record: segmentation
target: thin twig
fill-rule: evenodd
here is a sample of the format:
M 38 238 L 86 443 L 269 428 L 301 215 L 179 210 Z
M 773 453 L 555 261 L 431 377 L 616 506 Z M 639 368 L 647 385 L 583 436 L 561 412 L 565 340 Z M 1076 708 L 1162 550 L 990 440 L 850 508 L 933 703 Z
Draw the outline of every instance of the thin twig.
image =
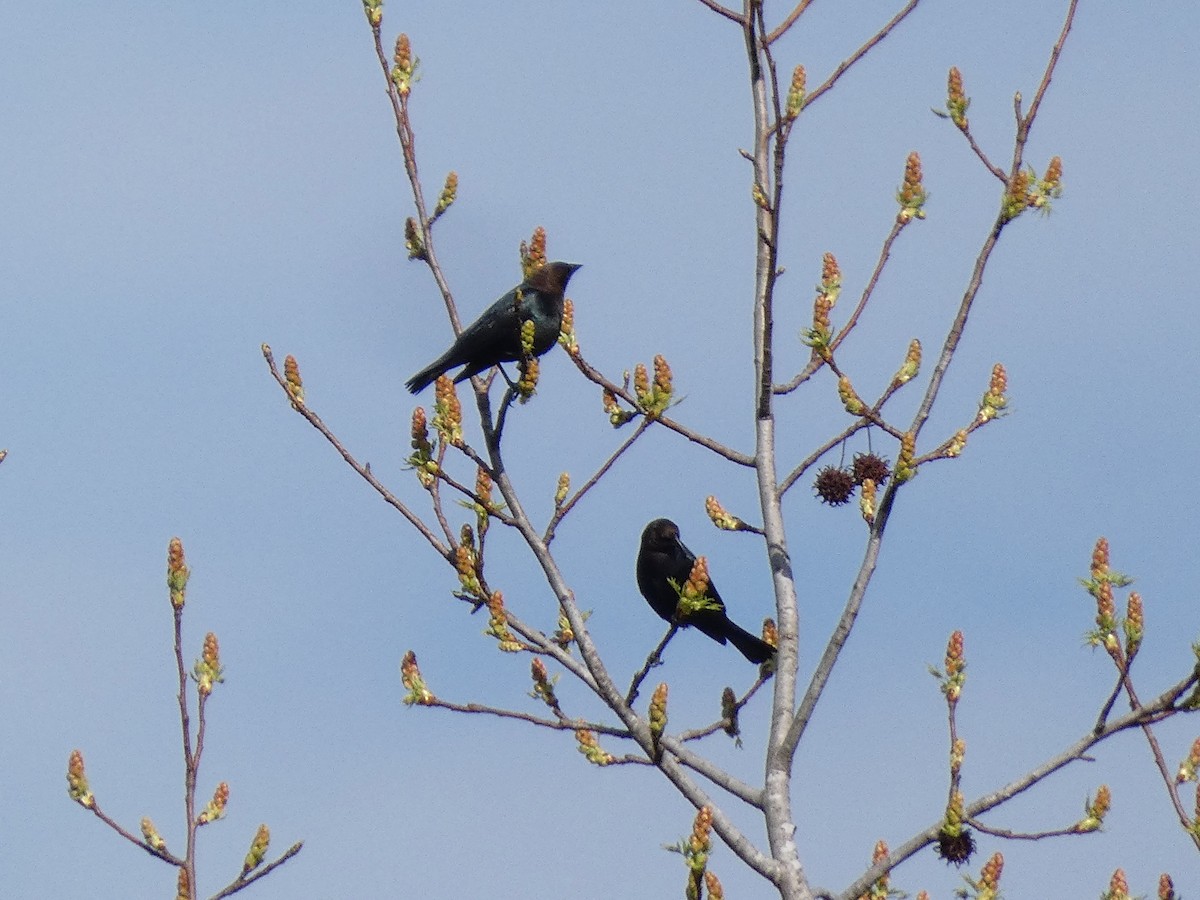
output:
M 908 223 L 896 221 L 882 245 L 880 254 L 872 273 L 854 310 L 849 318 L 830 345 L 831 354 L 840 346 L 856 326 L 881 277 L 884 268 L 890 257 L 892 247 L 901 232 Z M 773 386 L 773 391 L 778 395 L 784 395 L 793 391 L 808 380 L 824 365 L 824 361 L 819 354 L 814 352 L 805 368 L 787 383 Z
M 805 97 L 805 107 L 809 106 L 816 100 L 832 88 L 836 81 L 878 44 L 917 7 L 919 0 L 908 0 L 905 6 L 886 24 L 881 29 L 847 59 L 841 62 L 825 82 Z
M 85 806 L 99 819 L 115 831 L 119 835 L 148 853 L 176 867 L 181 867 L 185 865 L 185 860 L 178 858 L 165 849 L 159 850 L 125 829 L 113 819 L 101 810 L 100 805 L 93 799 L 90 805 Z
M 986 825 L 974 818 L 968 818 L 967 822 L 980 832 L 996 837 L 1009 840 L 1023 840 L 1032 841 L 1041 840 L 1053 837 L 1059 837 L 1077 835 L 1090 832 L 1083 832 L 1075 826 L 1059 829 L 1037 832 L 1021 832 L 991 827 Z
M 1175 705 L 1181 697 L 1197 683 L 1198 676 L 1194 673 L 1163 693 L 1151 703 L 1107 724 L 1100 734 L 1089 732 L 1073 744 L 1001 789 L 977 799 L 966 805 L 965 814 L 970 819 L 974 819 L 1036 785 L 1057 771 L 1074 762 L 1088 759 L 1088 751 L 1101 742 L 1118 733 L 1182 711 Z M 943 823 L 939 820 L 894 849 L 886 858 L 874 864 L 837 896 L 838 900 L 856 900 L 881 876 L 936 841 Z
M 196 832 L 195 797 L 198 772 L 193 752 L 189 710 L 187 697 L 188 677 L 183 657 L 182 644 L 182 627 L 183 605 L 173 606 L 174 638 L 174 649 L 179 687 L 178 699 L 182 737 L 182 746 L 184 759 L 186 835 L 185 854 L 182 867 L 191 886 L 195 887 L 195 842 Z
M 652 420 L 643 417 L 638 423 L 634 431 L 608 458 L 591 477 L 575 493 L 556 509 L 543 535 L 543 541 L 548 545 L 553 541 L 557 527 L 565 517 L 591 488 L 595 486 L 616 462 L 652 424 Z
M 562 719 L 550 719 L 519 711 L 476 703 L 461 704 L 434 698 L 418 705 L 444 709 L 454 712 L 469 714 L 478 714 L 521 721 L 544 728 L 560 731 L 572 731 L 584 729 L 615 738 L 632 739 L 633 735 L 627 729 L 614 726 L 580 720 Z
M 450 549 L 441 542 L 428 526 L 374 476 L 368 465 L 360 464 L 318 416 L 306 404 L 297 402 L 292 395 L 288 385 L 278 370 L 270 347 L 264 344 L 262 350 L 271 374 L 288 397 L 294 409 L 319 431 L 353 470 L 372 486 L 386 502 L 404 516 L 443 558 L 449 558 Z
M 724 717 L 705 727 L 682 732 L 677 737 L 678 741 L 685 742 L 698 740 L 720 731 L 724 731 L 730 725 L 730 720 Z M 762 672 L 760 668 L 760 675 L 753 684 L 742 697 L 735 702 L 733 707 L 734 717 L 745 707 L 761 687 L 769 681 L 772 673 Z
M 734 22 L 740 25 L 744 24 L 744 18 L 737 13 L 720 5 L 714 0 L 699 0 L 699 2 L 717 14 Z
M 657 646 L 650 653 L 641 669 L 634 675 L 625 698 L 625 703 L 631 708 L 638 695 L 638 689 L 651 669 L 662 664 L 661 656 L 667 645 L 679 629 L 678 623 L 672 622 Z
M 988 170 L 1004 184 L 1007 184 L 1008 177 L 1002 169 L 991 161 L 983 150 L 978 144 L 968 128 L 963 129 L 959 129 L 968 142 L 970 147 Z
M 753 467 L 755 462 L 752 456 L 733 450 L 706 436 L 698 433 L 667 417 L 658 415 L 654 421 L 679 434 L 688 440 L 714 452 L 728 460 L 742 466 Z M 636 399 L 623 387 L 609 380 L 576 353 L 570 356 L 580 371 L 586 378 L 619 398 L 624 400 L 635 410 L 639 409 Z
M 811 4 L 814 0 L 801 0 L 789 15 L 776 28 L 762 38 L 762 43 L 764 47 L 768 47 L 789 30 Z
M 298 854 L 303 846 L 303 842 L 296 842 L 276 860 L 256 870 L 251 874 L 242 874 L 221 891 L 211 897 L 210 900 L 221 900 L 238 892 L 271 872 Z

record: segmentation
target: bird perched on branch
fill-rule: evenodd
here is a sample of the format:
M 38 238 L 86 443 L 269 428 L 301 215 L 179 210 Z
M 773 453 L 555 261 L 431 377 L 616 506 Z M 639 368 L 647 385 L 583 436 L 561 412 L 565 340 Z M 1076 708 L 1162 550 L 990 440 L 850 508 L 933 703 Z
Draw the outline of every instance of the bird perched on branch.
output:
M 463 330 L 445 353 L 406 382 L 411 393 L 418 393 L 443 374 L 460 366 L 464 367 L 454 380 L 460 382 L 503 362 L 522 358 L 521 325 L 529 319 L 534 323 L 532 354 L 540 357 L 554 346 L 561 329 L 566 285 L 580 265 L 562 262 L 550 262 L 533 272 L 523 282 L 496 301 L 474 322 Z
M 697 557 L 681 542 L 678 526 L 670 520 L 660 518 L 650 522 L 643 530 L 636 567 L 637 580 L 640 591 L 651 607 L 663 620 L 685 626 L 692 626 L 722 645 L 731 642 L 751 663 L 762 664 L 774 655 L 776 648 L 738 626 L 729 619 L 723 602 L 711 580 L 704 591 L 707 602 L 684 616 L 679 616 L 680 592 L 692 573 Z

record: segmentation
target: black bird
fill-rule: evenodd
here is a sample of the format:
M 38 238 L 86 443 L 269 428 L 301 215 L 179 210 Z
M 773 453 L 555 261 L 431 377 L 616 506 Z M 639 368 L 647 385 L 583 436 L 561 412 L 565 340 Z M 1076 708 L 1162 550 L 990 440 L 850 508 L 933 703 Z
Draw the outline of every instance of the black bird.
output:
M 493 303 L 475 322 L 465 328 L 446 352 L 407 381 L 407 386 L 412 393 L 418 393 L 441 375 L 459 366 L 465 366 L 454 380 L 459 383 L 502 362 L 518 360 L 522 355 L 520 332 L 522 323 L 528 319 L 534 321 L 533 355 L 541 356 L 553 347 L 561 331 L 565 289 L 572 275 L 581 266 L 563 262 L 551 262 L 541 267 L 518 286 Z
M 679 528 L 673 521 L 660 518 L 650 522 L 643 530 L 636 568 L 637 580 L 640 591 L 651 607 L 661 618 L 669 622 L 675 621 L 679 593 L 668 581 L 672 578 L 680 587 L 689 578 L 696 557 L 680 540 Z M 694 627 L 720 644 L 731 642 L 751 663 L 762 664 L 774 655 L 775 648 L 733 623 L 728 617 L 723 603 L 714 584 L 710 581 L 706 595 L 719 606 L 715 609 L 701 609 L 677 624 Z

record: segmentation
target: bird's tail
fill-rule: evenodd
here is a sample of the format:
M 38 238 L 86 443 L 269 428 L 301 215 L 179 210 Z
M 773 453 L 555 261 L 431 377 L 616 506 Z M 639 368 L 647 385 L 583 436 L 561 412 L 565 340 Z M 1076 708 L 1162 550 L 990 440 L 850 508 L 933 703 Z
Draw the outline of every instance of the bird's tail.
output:
M 726 636 L 739 652 L 749 661 L 756 664 L 762 664 L 769 660 L 776 652 L 775 648 L 758 637 L 746 631 L 730 621 Z
M 414 375 L 405 383 L 411 393 L 418 394 L 434 381 L 441 373 L 435 363 Z

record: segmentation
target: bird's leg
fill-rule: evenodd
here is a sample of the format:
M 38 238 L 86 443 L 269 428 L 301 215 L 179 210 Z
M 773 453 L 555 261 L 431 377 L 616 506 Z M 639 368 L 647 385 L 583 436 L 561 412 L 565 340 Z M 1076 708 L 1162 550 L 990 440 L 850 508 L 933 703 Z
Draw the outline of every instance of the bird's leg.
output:
M 516 391 L 517 389 L 517 383 L 511 378 L 508 375 L 502 364 L 497 364 L 496 368 L 508 385 L 511 390 Z

